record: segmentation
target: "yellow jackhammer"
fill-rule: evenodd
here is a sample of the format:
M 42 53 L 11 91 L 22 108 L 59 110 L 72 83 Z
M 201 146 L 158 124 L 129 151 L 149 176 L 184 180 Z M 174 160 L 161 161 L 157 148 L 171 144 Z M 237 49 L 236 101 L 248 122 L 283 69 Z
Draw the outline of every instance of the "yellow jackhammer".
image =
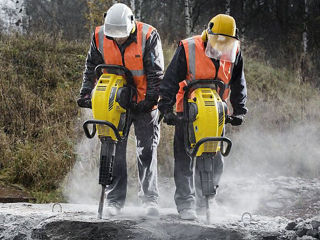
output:
M 132 110 L 134 106 L 132 100 L 135 95 L 136 97 L 136 91 L 134 86 L 132 73 L 126 68 L 122 66 L 101 64 L 97 66 L 95 70 L 96 74 L 99 79 L 92 93 L 92 111 L 94 119 L 85 121 L 83 125 L 84 132 L 88 138 L 93 138 L 97 131 L 101 144 L 100 158 L 99 179 L 99 183 L 102 187 L 98 211 L 98 218 L 101 219 L 103 211 L 106 187 L 112 183 L 113 179 L 113 165 L 115 157 L 116 145 L 118 141 L 122 141 L 126 139 L 128 135 L 131 121 Z M 92 130 L 90 133 L 88 126 L 92 124 Z
M 184 94 L 183 105 L 184 107 L 183 116 L 185 148 L 187 153 L 196 163 L 199 170 L 202 193 L 205 198 L 206 204 L 206 214 L 207 222 L 210 223 L 210 209 L 209 200 L 215 196 L 217 186 L 213 183 L 214 165 L 214 157 L 219 150 L 223 156 L 227 156 L 231 149 L 232 144 L 231 140 L 223 136 L 224 134 L 224 127 L 227 116 L 227 105 L 222 99 L 225 88 L 225 84 L 221 81 L 217 80 L 194 80 L 184 87 Z M 227 144 L 226 148 L 224 149 L 223 143 Z

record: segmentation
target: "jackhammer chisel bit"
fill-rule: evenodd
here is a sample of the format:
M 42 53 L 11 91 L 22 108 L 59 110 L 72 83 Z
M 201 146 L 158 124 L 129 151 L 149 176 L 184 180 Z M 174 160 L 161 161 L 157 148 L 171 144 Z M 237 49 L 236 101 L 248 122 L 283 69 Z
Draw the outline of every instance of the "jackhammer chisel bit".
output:
M 210 154 L 206 154 L 204 153 L 196 159 L 197 163 L 197 167 L 199 171 L 200 177 L 201 186 L 202 190 L 202 194 L 205 198 L 206 210 L 206 216 L 207 222 L 209 225 L 211 220 L 210 211 L 210 199 L 212 199 L 216 194 L 216 186 L 213 181 L 214 177 L 214 155 Z
M 111 184 L 113 179 L 112 177 L 113 171 L 113 164 L 115 156 L 116 142 L 111 139 L 107 138 L 101 138 L 101 147 L 100 160 L 99 179 L 99 183 L 102 186 L 100 199 L 98 213 L 98 218 L 101 219 L 102 217 L 104 202 L 106 186 Z

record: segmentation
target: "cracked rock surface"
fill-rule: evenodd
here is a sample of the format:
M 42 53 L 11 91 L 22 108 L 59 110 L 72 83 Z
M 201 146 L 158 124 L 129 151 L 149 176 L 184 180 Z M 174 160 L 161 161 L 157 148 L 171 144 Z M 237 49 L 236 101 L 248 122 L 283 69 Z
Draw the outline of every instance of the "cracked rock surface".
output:
M 156 218 L 146 217 L 144 208 L 127 205 L 119 215 L 111 218 L 105 215 L 101 220 L 97 220 L 97 203 L 88 205 L 82 204 L 56 204 L 53 208 L 53 204 L 4 203 L 0 204 L 0 239 L 20 240 L 25 239 L 185 239 L 280 239 L 284 240 L 303 239 L 320 239 L 320 214 L 319 209 L 320 183 L 315 179 L 308 179 L 277 177 L 279 178 L 240 179 L 231 179 L 224 181 L 219 190 L 219 194 L 211 204 L 211 223 L 207 225 L 205 216 L 200 215 L 197 221 L 186 221 L 180 220 L 175 208 L 170 207 L 160 208 L 160 216 Z

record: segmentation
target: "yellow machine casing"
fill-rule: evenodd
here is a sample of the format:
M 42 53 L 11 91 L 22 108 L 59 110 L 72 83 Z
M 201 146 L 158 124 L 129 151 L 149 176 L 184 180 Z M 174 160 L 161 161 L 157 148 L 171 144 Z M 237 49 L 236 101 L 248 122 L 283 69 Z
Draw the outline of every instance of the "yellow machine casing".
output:
M 92 96 L 92 108 L 93 116 L 95 120 L 101 120 L 109 122 L 113 124 L 119 131 L 120 136 L 123 136 L 123 130 L 125 121 L 126 113 L 126 109 L 120 106 L 116 99 L 118 90 L 123 87 L 127 84 L 126 80 L 123 76 L 109 73 L 103 73 L 99 79 L 94 89 Z M 117 139 L 113 130 L 109 126 L 96 124 L 97 129 L 98 137 L 110 137 L 116 141 Z
M 193 115 L 193 120 L 189 125 L 189 141 L 191 145 L 192 149 L 198 141 L 204 138 L 211 137 L 221 137 L 223 133 L 224 126 L 226 113 L 225 103 L 221 99 L 219 95 L 215 89 L 209 88 L 196 88 L 191 94 L 190 98 L 188 99 L 189 109 L 189 119 L 190 121 L 190 115 Z M 196 156 L 200 156 L 204 153 L 215 153 L 220 151 L 220 142 L 209 141 L 204 143 L 200 146 Z M 192 109 L 196 109 L 191 105 L 196 106 L 197 111 L 190 111 Z

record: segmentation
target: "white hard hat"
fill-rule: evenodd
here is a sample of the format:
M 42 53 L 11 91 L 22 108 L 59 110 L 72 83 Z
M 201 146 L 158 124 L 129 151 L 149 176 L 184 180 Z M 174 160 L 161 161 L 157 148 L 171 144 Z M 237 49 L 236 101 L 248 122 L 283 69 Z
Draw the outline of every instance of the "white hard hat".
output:
M 134 16 L 132 11 L 129 7 L 122 3 L 117 3 L 110 7 L 105 17 L 104 28 L 104 34 L 107 36 L 114 38 L 119 38 L 128 37 L 130 34 L 133 28 L 135 23 Z

